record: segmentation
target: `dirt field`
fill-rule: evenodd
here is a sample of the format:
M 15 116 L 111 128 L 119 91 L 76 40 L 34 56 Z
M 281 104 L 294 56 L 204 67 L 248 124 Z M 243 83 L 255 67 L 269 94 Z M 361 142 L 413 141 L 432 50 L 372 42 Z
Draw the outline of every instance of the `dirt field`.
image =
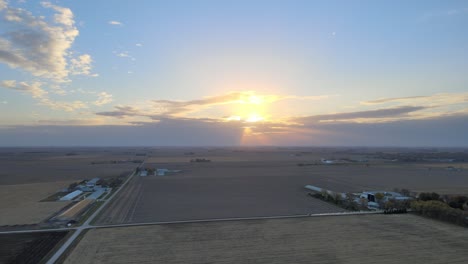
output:
M 422 263 L 426 264 L 437 263 L 468 263 L 468 229 L 442 223 L 412 215 L 362 215 L 356 216 L 315 217 L 272 220 L 258 220 L 181 224 L 171 224 L 151 226 L 116 228 L 109 228 L 90 230 L 64 263 L 229 263 L 357 263 Z
M 39 202 L 43 199 L 54 193 L 61 188 L 68 185 L 70 182 L 54 182 L 52 183 L 38 183 L 14 185 L 0 185 L 0 208 L 1 212 L 0 217 L 0 226 L 9 225 L 36 224 L 51 216 L 54 213 L 70 203 L 65 201 L 49 202 Z
M 2 166 L 0 173 L 0 185 L 8 185 L 63 181 L 70 181 L 88 179 L 96 177 L 106 178 L 122 175 L 126 175 L 138 166 L 138 164 L 129 162 L 123 163 L 112 164 L 111 161 L 118 161 L 138 159 L 143 160 L 145 157 L 136 156 L 137 150 L 130 149 L 110 148 L 39 148 L 27 149 L 17 148 L 12 149 L 6 148 L 0 148 L 0 163 Z
M 11 225 L 35 224 L 44 220 L 68 204 L 68 202 L 38 202 L 66 187 L 72 182 L 99 177 L 103 178 L 129 174 L 138 164 L 129 162 L 125 163 L 111 164 L 112 160 L 118 162 L 124 160 L 145 159 L 135 154 L 141 150 L 117 148 L 26 148 L 0 148 L 0 162 L 1 166 L 0 175 L 0 226 Z
M 187 177 L 183 174 L 160 177 L 154 176 L 143 177 L 135 176 L 126 188 L 106 209 L 98 221 L 99 224 L 136 222 L 169 221 L 242 217 L 290 215 L 316 213 L 339 212 L 344 210 L 328 203 L 308 196 L 302 187 L 291 184 L 290 180 L 284 177 L 272 178 L 269 183 L 265 178 L 260 176 L 240 177 L 223 177 L 214 175 L 213 177 Z
M 159 152 L 154 154 L 146 160 L 147 164 L 152 164 L 157 167 L 165 167 L 180 169 L 187 171 L 187 177 L 208 177 L 261 176 L 287 177 L 298 184 L 310 184 L 340 192 L 360 192 L 366 190 L 392 190 L 396 188 L 403 188 L 418 192 L 438 192 L 444 194 L 468 194 L 468 162 L 445 163 L 441 162 L 393 162 L 376 158 L 377 154 L 386 149 L 361 149 L 309 148 L 275 148 L 264 149 L 260 148 L 232 149 L 213 148 L 215 149 L 201 149 L 183 150 L 171 149 L 164 153 Z M 324 165 L 320 163 L 320 158 L 337 159 L 367 160 L 367 162 L 358 162 L 343 164 Z M 187 162 L 194 158 L 206 158 L 213 161 L 205 164 L 191 164 Z M 390 149 L 388 153 L 397 153 L 398 149 Z M 404 153 L 416 150 L 408 149 L 400 149 Z M 318 164 L 309 166 L 297 166 L 301 164 Z M 453 167 L 461 170 L 449 170 L 448 167 Z M 466 151 L 459 150 L 464 156 Z M 191 156 L 186 153 L 193 153 Z
M 396 188 L 405 188 L 415 192 L 437 192 L 443 194 L 468 194 L 468 170 L 456 171 L 450 171 L 444 168 L 436 167 L 429 170 L 427 164 L 403 164 L 373 164 L 368 167 L 364 165 L 355 164 L 349 165 L 325 165 L 302 167 L 302 173 L 310 176 L 310 184 L 341 192 L 360 192 L 366 190 L 386 190 L 390 191 Z
M 59 243 L 64 238 L 67 232 L 42 232 L 38 233 L 7 234 L 0 234 L 0 263 L 12 263 L 33 264 L 44 263 L 40 261 Z
M 447 194 L 459 193 L 468 195 L 468 170 L 451 171 L 446 168 L 451 164 L 433 163 L 413 163 L 391 162 L 374 159 L 364 163 L 357 162 L 344 164 L 323 165 L 319 156 L 345 158 L 347 153 L 336 154 L 329 149 L 322 153 L 293 150 L 255 149 L 201 149 L 171 149 L 155 152 L 145 161 L 145 167 L 175 169 L 183 172 L 161 176 L 136 177 L 107 209 L 97 222 L 102 224 L 111 223 L 165 221 L 223 218 L 321 213 L 341 211 L 336 207 L 306 196 L 307 192 L 303 187 L 309 184 L 340 192 L 361 192 L 367 190 L 382 190 L 391 191 L 395 188 L 404 188 L 419 192 L 426 191 Z M 188 161 L 195 158 L 206 158 L 212 162 L 195 163 Z M 361 154 L 349 154 L 348 159 L 367 158 Z M 457 163 L 457 168 L 467 164 Z M 298 166 L 299 163 L 314 165 Z

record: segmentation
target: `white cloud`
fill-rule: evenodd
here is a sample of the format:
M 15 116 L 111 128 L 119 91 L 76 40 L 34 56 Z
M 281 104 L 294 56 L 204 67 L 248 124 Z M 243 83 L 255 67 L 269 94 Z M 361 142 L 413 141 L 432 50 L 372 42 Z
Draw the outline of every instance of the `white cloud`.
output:
M 113 25 L 121 26 L 124 24 L 118 21 L 109 21 L 108 24 Z
M 117 53 L 117 56 L 120 57 L 130 57 L 130 54 L 129 56 L 127 52 L 120 52 L 122 53 Z
M 0 86 L 25 93 L 37 100 L 39 104 L 54 109 L 69 111 L 85 108 L 91 103 L 79 100 L 69 101 L 58 101 L 51 99 L 49 91 L 53 94 L 66 95 L 63 84 L 71 82 L 70 75 L 98 76 L 92 72 L 93 58 L 88 54 L 77 55 L 71 48 L 79 32 L 75 25 L 73 12 L 68 8 L 55 5 L 49 2 L 40 2 L 43 8 L 52 10 L 53 17 L 36 16 L 27 10 L 10 6 L 6 0 L 0 0 L 0 20 L 4 21 L 0 30 L 0 63 L 4 63 L 13 69 L 20 69 L 30 73 L 36 80 L 28 82 L 11 80 L 0 81 Z M 101 100 L 98 95 L 97 101 Z
M 39 104 L 50 108 L 56 110 L 62 110 L 70 112 L 81 109 L 86 109 L 92 104 L 97 106 L 101 106 L 109 103 L 113 101 L 112 95 L 106 92 L 102 92 L 98 93 L 91 91 L 83 91 L 79 89 L 83 94 L 87 94 L 96 96 L 98 98 L 94 101 L 84 101 L 80 100 L 68 101 L 60 101 L 54 100 L 49 97 L 49 94 L 43 87 L 44 84 L 40 82 L 18 82 L 14 80 L 5 80 L 0 82 L 0 86 L 4 88 L 19 91 L 31 95 Z
M 117 57 L 126 58 L 128 58 L 133 61 L 137 60 L 126 51 L 122 52 L 114 52 L 114 55 L 115 53 Z
M 94 105 L 101 106 L 112 102 L 113 100 L 112 95 L 106 92 L 102 92 L 98 94 L 98 98 L 95 102 L 94 100 Z
M 52 109 L 70 111 L 83 108 L 87 108 L 86 104 L 81 101 L 65 102 L 55 101 L 51 100 L 48 96 L 48 92 L 42 88 L 43 83 L 39 82 L 33 82 L 29 83 L 25 82 L 17 82 L 14 80 L 7 80 L 0 82 L 0 86 L 2 86 L 5 88 L 24 92 L 29 94 L 41 104 L 46 106 Z
M 54 10 L 53 21 L 48 21 L 45 17 L 39 16 L 35 16 L 30 12 L 21 8 L 10 7 L 5 0 L 0 0 L 0 19 L 4 19 L 0 40 L 0 62 L 7 64 L 10 68 L 17 69 L 21 69 L 30 73 L 34 76 L 50 80 L 56 82 L 64 82 L 69 81 L 69 75 L 74 74 L 91 75 L 91 69 L 90 65 L 83 65 L 85 58 L 74 58 L 70 49 L 79 32 L 75 25 L 73 13 L 69 8 L 62 7 L 54 5 L 49 2 L 41 2 L 42 7 Z M 82 63 L 83 67 L 75 71 L 77 65 L 72 62 L 77 61 Z M 86 59 L 91 60 L 90 55 L 81 55 L 84 56 L 90 56 Z M 75 68 L 69 66 L 75 64 Z
M 86 75 L 94 77 L 96 77 L 99 75 L 91 73 L 92 65 L 93 60 L 91 56 L 87 54 L 85 54 L 75 58 L 71 59 L 71 63 L 70 67 L 71 69 L 71 73 L 74 75 Z
M 74 27 L 74 23 L 73 15 L 72 11 L 68 8 L 66 8 L 54 5 L 49 2 L 42 2 L 43 7 L 52 9 L 56 11 L 57 12 L 54 16 L 54 20 L 56 23 L 64 25 L 70 27 Z
M 140 47 L 144 46 L 140 43 L 136 43 L 138 44 L 135 44 L 135 46 Z
M 37 82 L 28 83 L 26 82 L 17 82 L 14 80 L 5 80 L 1 82 L 0 81 L 0 86 L 3 86 L 4 88 L 25 92 L 31 94 L 32 97 L 38 99 L 44 98 L 46 96 L 48 92 L 41 88 L 42 84 L 43 83 Z

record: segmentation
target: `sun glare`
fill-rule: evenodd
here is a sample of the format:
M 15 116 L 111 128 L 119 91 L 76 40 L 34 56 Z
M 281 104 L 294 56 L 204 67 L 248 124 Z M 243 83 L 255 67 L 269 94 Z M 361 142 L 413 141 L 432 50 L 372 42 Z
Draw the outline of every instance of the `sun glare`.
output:
M 231 110 L 233 114 L 226 118 L 227 121 L 239 121 L 252 123 L 265 121 L 269 115 L 265 112 L 267 112 L 268 106 L 269 101 L 267 97 L 253 94 L 249 94 L 241 98 L 241 100 L 237 101 L 238 104 L 234 106 Z
M 264 118 L 256 114 L 251 114 L 253 115 L 248 116 L 246 120 L 244 121 L 249 122 L 256 122 L 263 121 L 264 119 Z

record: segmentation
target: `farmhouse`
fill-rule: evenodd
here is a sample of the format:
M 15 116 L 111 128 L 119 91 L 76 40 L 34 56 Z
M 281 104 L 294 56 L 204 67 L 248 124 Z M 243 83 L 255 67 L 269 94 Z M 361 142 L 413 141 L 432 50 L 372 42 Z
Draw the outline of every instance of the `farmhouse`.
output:
M 362 200 L 367 201 L 367 205 L 369 209 L 378 209 L 380 208 L 380 204 L 378 203 L 377 194 L 379 194 L 383 195 L 383 197 L 380 202 L 385 203 L 391 200 L 401 201 L 414 199 L 413 198 L 405 196 L 401 194 L 396 192 L 376 191 L 365 191 L 360 194 L 358 200 Z

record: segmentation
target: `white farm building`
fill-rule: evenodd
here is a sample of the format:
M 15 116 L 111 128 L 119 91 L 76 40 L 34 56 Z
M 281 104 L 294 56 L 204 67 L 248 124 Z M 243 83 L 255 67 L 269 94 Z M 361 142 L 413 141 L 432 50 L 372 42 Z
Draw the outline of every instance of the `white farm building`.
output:
M 72 200 L 83 193 L 81 190 L 76 190 L 60 198 L 60 201 L 68 201 Z

